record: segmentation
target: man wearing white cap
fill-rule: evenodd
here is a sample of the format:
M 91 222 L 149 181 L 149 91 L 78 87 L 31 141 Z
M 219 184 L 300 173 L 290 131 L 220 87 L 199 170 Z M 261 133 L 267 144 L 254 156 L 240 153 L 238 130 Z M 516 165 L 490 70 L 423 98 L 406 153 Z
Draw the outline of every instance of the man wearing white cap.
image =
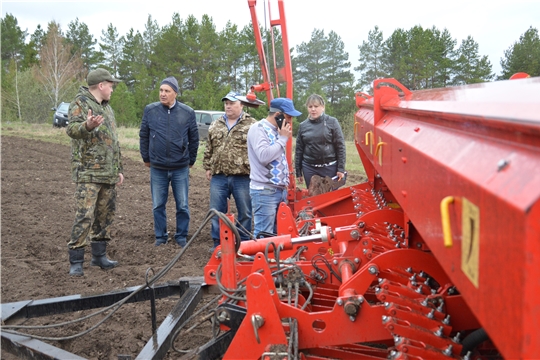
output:
M 249 189 L 250 177 L 250 166 L 247 151 L 247 135 L 249 128 L 257 121 L 244 111 L 244 105 L 255 107 L 265 103 L 259 100 L 251 100 L 235 92 L 230 92 L 222 98 L 225 114 L 210 125 L 203 161 L 203 166 L 206 171 L 206 176 L 210 183 L 210 208 L 226 214 L 228 210 L 228 200 L 233 195 L 238 212 L 239 233 L 242 241 L 251 239 L 252 221 L 252 213 Z M 213 241 L 213 249 L 220 244 L 220 237 L 219 218 L 215 215 L 212 220 L 211 233 Z

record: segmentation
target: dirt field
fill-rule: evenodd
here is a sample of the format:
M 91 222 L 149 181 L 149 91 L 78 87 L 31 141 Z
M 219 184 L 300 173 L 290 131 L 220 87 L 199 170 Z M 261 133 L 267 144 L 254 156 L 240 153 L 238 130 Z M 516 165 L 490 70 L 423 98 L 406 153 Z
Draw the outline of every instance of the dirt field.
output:
M 149 171 L 142 163 L 124 156 L 125 183 L 118 188 L 117 216 L 112 231 L 113 239 L 107 250 L 111 259 L 119 261 L 120 266 L 107 272 L 89 265 L 91 251 L 87 248 L 83 278 L 70 277 L 66 243 L 69 239 L 75 209 L 73 195 L 75 187 L 70 175 L 70 148 L 66 146 L 14 137 L 2 136 L 1 141 L 1 299 L 2 303 L 49 298 L 78 294 L 97 294 L 144 284 L 146 271 L 151 267 L 156 273 L 171 261 L 180 249 L 174 242 L 158 247 L 154 247 L 153 223 L 149 185 Z M 85 336 L 71 340 L 49 343 L 88 359 L 118 359 L 118 354 L 126 354 L 136 358 L 152 334 L 150 309 L 148 303 L 126 304 L 106 322 Z M 211 239 L 208 224 L 182 258 L 159 283 L 176 280 L 185 276 L 202 276 L 204 267 L 210 256 Z M 191 170 L 189 199 L 191 215 L 190 237 L 200 226 L 208 211 L 209 201 L 209 184 L 200 163 Z M 82 331 L 98 321 L 93 320 L 81 325 L 65 327 L 36 333 L 44 336 L 63 337 Z M 53 324 L 79 318 L 87 314 L 79 313 L 28 320 L 24 325 Z M 172 309 L 179 298 L 157 300 L 158 325 Z M 189 349 L 197 342 L 206 341 L 210 327 L 190 335 L 190 341 L 176 346 Z M 168 209 L 169 231 L 174 234 L 174 200 L 171 193 Z M 170 351 L 166 358 L 175 360 L 179 355 Z M 16 358 L 3 351 L 2 358 L 7 360 Z M 355 177 L 350 174 L 350 182 L 355 184 Z
M 66 243 L 69 239 L 75 209 L 73 195 L 75 187 L 70 175 L 70 150 L 67 146 L 3 136 L 1 140 L 2 159 L 1 178 L 2 197 L 1 202 L 1 303 L 65 296 L 69 295 L 102 293 L 131 286 L 144 285 L 147 268 L 152 267 L 156 273 L 169 263 L 179 250 L 174 241 L 159 247 L 154 247 L 153 224 L 149 183 L 149 171 L 143 164 L 124 157 L 125 181 L 118 189 L 117 214 L 112 233 L 113 240 L 108 248 L 109 258 L 119 261 L 120 266 L 107 272 L 89 265 L 91 251 L 87 248 L 84 271 L 85 275 L 81 278 L 70 277 Z M 142 349 L 152 334 L 149 305 L 130 304 L 97 329 L 81 338 L 52 344 L 89 359 L 117 359 L 117 354 L 129 354 L 135 357 Z M 203 276 L 202 270 L 210 256 L 209 249 L 211 242 L 208 225 L 180 261 L 163 279 L 160 283 L 186 276 Z M 190 203 L 191 216 L 190 237 L 197 230 L 208 211 L 209 185 L 200 167 L 191 172 Z M 158 300 L 158 322 L 164 319 L 178 299 Z M 51 324 L 83 316 L 79 313 L 68 316 L 35 319 L 26 324 L 38 324 L 42 321 Z M 174 233 L 174 200 L 171 193 L 168 209 L 169 231 Z M 82 329 L 63 329 L 50 331 L 41 335 L 63 337 Z M 2 358 L 8 359 L 9 354 L 2 352 Z

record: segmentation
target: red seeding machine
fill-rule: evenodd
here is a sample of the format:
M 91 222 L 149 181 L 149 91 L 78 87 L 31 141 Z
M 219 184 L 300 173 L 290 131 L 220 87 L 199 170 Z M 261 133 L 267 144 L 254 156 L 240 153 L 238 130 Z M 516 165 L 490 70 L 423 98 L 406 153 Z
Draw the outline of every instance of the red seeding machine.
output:
M 204 359 L 416 359 L 531 359 L 540 357 L 540 79 L 518 74 L 511 80 L 431 90 L 410 91 L 394 79 L 375 79 L 373 95 L 356 93 L 354 140 L 368 180 L 317 195 L 296 187 L 293 174 L 288 194 L 289 203 L 279 205 L 276 236 L 240 242 L 232 214 L 216 214 L 221 220 L 221 245 L 215 249 L 205 268 L 203 285 L 149 286 L 140 288 L 140 300 L 183 294 L 173 316 L 155 331 L 156 336 L 137 358 L 163 358 L 201 297 L 199 288 L 220 290 L 213 301 L 212 318 L 217 333 L 210 341 L 182 357 Z M 279 17 L 270 21 L 272 26 L 281 26 L 284 68 L 275 68 L 276 85 L 271 82 L 255 11 L 256 0 L 248 0 L 265 83 L 254 85 L 251 90 L 265 92 L 269 101 L 278 90 L 277 81 L 287 84 L 285 96 L 292 98 L 292 79 L 283 1 L 278 1 Z M 2 331 L 2 347 L 16 343 L 12 335 Z M 103 307 L 121 298 L 115 292 L 115 299 L 100 298 Z M 290 143 L 287 149 L 290 166 L 292 152 Z
M 225 319 L 240 312 L 243 320 L 237 328 L 230 328 L 235 334 L 223 359 L 527 359 L 537 358 L 540 353 L 540 99 L 540 78 L 527 78 L 459 87 L 411 92 L 393 79 L 381 79 L 374 82 L 374 95 L 357 94 L 358 111 L 355 116 L 355 142 L 367 176 L 367 182 L 307 198 L 302 191 L 291 189 L 294 201 L 288 205 L 282 203 L 278 216 L 278 234 L 274 237 L 238 243 L 230 230 L 223 231 L 222 242 L 205 269 L 205 282 L 218 285 L 224 294 L 218 318 Z
M 232 229 L 222 226 L 221 243 L 205 268 L 205 283 L 219 286 L 223 296 L 216 313 L 222 327 L 232 338 L 223 359 L 528 359 L 540 357 L 540 78 L 530 78 L 525 74 L 516 74 L 512 80 L 441 89 L 410 91 L 393 78 L 374 81 L 374 94 L 357 93 L 354 132 L 355 144 L 367 176 L 366 182 L 313 196 L 297 188 L 292 175 L 288 204 L 281 203 L 277 219 L 278 234 L 274 237 L 239 243 Z M 273 26 L 281 26 L 285 67 L 275 70 L 276 78 L 287 82 L 287 97 L 293 97 L 283 2 L 278 1 L 280 19 L 270 21 Z M 261 64 L 266 69 L 262 42 L 257 40 Z M 253 88 L 270 94 L 270 81 Z M 255 26 L 254 1 L 248 1 Z

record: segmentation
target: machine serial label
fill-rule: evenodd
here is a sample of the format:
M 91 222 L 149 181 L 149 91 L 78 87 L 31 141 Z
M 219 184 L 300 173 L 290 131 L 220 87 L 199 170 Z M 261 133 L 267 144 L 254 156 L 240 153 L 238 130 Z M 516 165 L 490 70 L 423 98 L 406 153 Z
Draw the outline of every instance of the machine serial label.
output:
M 474 285 L 477 289 L 479 286 L 479 224 L 480 212 L 478 207 L 465 198 L 462 198 L 462 256 L 461 267 L 463 271 Z

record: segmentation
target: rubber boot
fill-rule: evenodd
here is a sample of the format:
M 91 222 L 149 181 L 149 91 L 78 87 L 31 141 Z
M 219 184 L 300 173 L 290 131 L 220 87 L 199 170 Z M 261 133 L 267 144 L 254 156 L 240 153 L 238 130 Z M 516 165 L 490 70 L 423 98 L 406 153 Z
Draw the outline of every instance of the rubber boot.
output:
M 98 266 L 106 270 L 111 269 L 117 266 L 119 262 L 110 260 L 107 258 L 106 253 L 107 242 L 103 241 L 95 241 L 91 243 L 92 256 L 91 265 L 94 266 Z
M 68 251 L 69 255 L 70 267 L 69 275 L 72 276 L 84 276 L 83 269 L 84 255 L 85 251 L 83 247 L 79 249 L 69 249 Z

